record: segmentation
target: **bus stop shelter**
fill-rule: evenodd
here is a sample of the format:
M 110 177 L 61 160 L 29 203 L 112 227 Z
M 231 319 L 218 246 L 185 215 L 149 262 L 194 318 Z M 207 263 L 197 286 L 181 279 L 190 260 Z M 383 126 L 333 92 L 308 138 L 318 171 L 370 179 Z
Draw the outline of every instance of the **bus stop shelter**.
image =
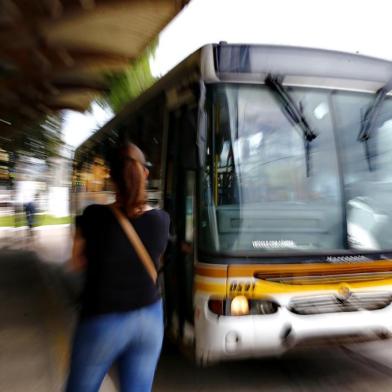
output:
M 160 32 L 190 0 L 6 0 L 0 3 L 0 138 L 6 138 L 19 131 L 27 124 L 33 124 L 45 116 L 66 109 L 74 110 L 82 112 L 88 109 L 91 101 L 107 90 L 106 72 L 121 71 L 140 55 L 157 36 Z

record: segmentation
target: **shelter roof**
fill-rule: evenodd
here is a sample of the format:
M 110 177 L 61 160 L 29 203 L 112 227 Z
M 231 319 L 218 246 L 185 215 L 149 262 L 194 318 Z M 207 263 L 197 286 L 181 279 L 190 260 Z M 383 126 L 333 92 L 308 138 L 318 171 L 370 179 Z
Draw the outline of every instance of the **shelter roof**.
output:
M 6 132 L 8 122 L 18 121 L 33 122 L 45 115 L 64 109 L 69 109 L 83 112 L 88 108 L 92 100 L 107 90 L 108 87 L 104 76 L 106 72 L 123 70 L 133 60 L 139 56 L 165 26 L 170 22 L 189 0 L 0 0 L 0 136 Z

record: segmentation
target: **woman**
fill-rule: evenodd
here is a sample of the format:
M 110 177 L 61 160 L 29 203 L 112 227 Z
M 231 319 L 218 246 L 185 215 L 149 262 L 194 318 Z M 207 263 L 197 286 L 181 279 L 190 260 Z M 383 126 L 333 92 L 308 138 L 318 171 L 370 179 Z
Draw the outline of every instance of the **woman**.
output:
M 121 391 L 150 391 L 162 344 L 163 334 L 163 314 L 161 297 L 158 288 L 141 261 L 110 207 L 102 205 L 92 205 L 87 207 L 77 224 L 73 252 L 73 263 L 76 268 L 86 266 L 86 279 L 82 297 L 80 320 L 76 328 L 71 359 L 71 367 L 66 390 L 70 392 L 83 392 L 98 391 L 105 375 L 114 362 L 118 367 Z M 115 207 L 121 210 L 132 224 L 157 268 L 161 256 L 167 244 L 169 233 L 169 216 L 165 211 L 151 208 L 147 203 L 146 182 L 149 174 L 144 155 L 140 149 L 132 143 L 119 149 L 111 163 L 111 177 L 116 189 L 116 198 Z

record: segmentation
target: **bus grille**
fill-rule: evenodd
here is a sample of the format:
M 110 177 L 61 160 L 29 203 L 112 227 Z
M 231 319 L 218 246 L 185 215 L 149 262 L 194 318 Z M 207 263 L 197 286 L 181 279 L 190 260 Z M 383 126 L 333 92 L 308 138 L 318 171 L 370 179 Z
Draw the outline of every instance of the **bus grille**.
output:
M 352 312 L 362 310 L 375 310 L 382 309 L 391 304 L 392 300 L 392 295 L 388 292 L 367 292 L 365 293 L 353 293 L 349 298 L 343 299 L 336 295 L 331 294 L 325 295 L 301 297 L 297 297 L 290 302 L 288 309 L 295 314 L 304 315 L 308 315 L 345 312 Z

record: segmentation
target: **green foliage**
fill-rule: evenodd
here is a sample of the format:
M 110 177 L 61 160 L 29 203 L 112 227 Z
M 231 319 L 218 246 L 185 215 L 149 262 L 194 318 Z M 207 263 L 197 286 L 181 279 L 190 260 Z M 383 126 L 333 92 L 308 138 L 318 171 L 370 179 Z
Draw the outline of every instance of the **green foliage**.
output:
M 52 225 L 67 224 L 71 223 L 72 220 L 70 216 L 60 217 L 56 217 L 51 215 L 45 214 L 37 214 L 37 220 L 35 226 L 43 226 Z M 16 214 L 14 215 L 0 216 L 0 227 L 20 227 L 27 226 L 26 217 L 25 219 L 25 214 Z
M 157 40 L 152 46 L 143 53 L 140 57 L 130 64 L 129 68 L 122 73 L 112 74 L 108 75 L 109 89 L 109 93 L 103 99 L 111 107 L 114 112 L 120 111 L 124 105 L 134 99 L 153 84 L 156 79 L 152 76 L 149 60 L 156 50 L 157 44 Z

